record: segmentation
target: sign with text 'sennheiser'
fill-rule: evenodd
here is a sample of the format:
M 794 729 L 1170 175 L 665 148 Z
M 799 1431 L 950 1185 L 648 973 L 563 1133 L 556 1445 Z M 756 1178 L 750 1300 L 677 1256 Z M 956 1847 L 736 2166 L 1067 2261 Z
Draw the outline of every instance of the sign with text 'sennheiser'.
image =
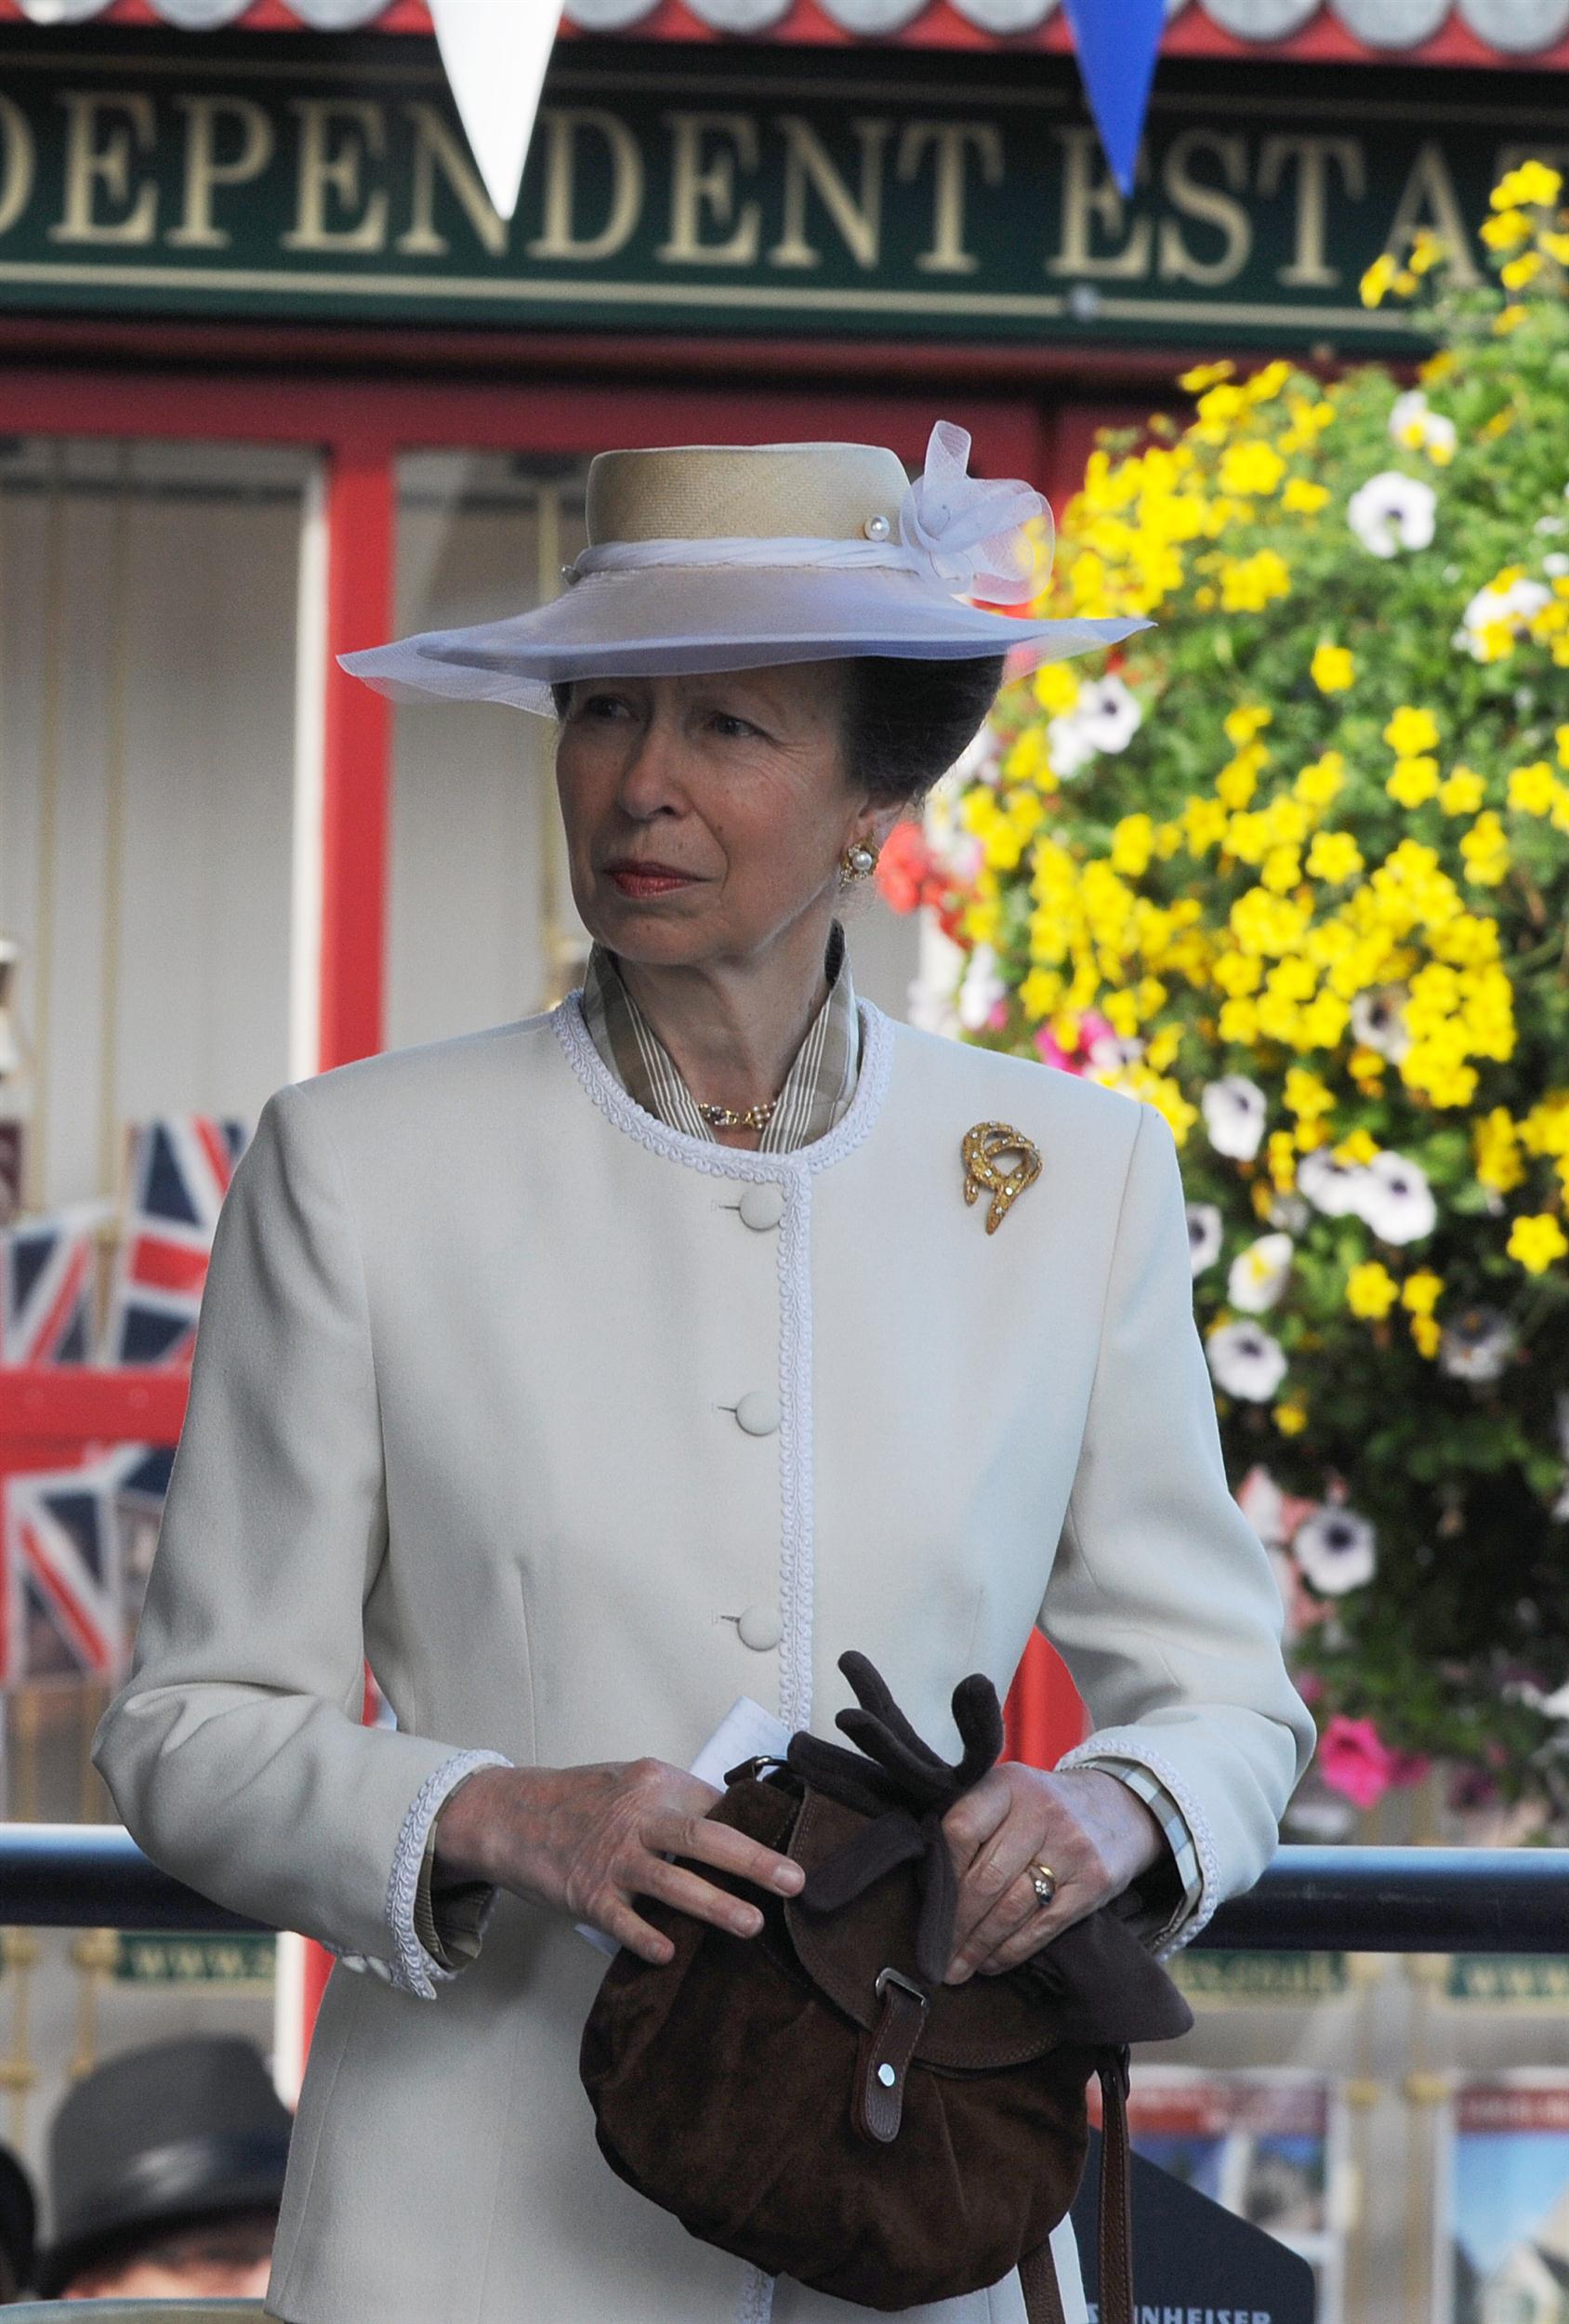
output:
M 581 327 L 1078 342 L 1407 346 L 1399 314 L 1362 306 L 1358 280 L 1377 253 L 1429 225 L 1480 271 L 1479 226 L 1496 174 L 1528 153 L 1569 162 L 1562 92 L 1517 76 L 1338 75 L 1336 88 L 1299 67 L 1227 80 L 1172 70 L 1156 89 L 1133 201 L 1117 196 L 1068 70 L 1054 59 L 865 59 L 724 47 L 677 64 L 617 45 L 559 60 L 547 82 L 516 218 L 503 223 L 487 203 L 429 44 L 388 38 L 354 45 L 279 35 L 135 39 L 77 27 L 69 41 L 0 38 L 0 305 L 16 309 L 407 320 Z

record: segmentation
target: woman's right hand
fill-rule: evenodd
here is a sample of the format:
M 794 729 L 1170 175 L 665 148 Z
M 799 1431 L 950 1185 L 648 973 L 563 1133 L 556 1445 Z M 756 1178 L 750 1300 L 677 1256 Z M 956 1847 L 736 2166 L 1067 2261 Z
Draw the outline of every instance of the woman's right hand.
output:
M 593 1925 L 653 1964 L 667 1962 L 674 1949 L 668 1939 L 636 1911 L 632 1898 L 649 1895 L 737 1935 L 755 1935 L 763 1924 L 758 1908 L 664 1857 L 668 1854 L 711 1865 L 781 1895 L 798 1894 L 805 1875 L 792 1859 L 706 1815 L 722 1792 L 690 1773 L 654 1758 L 560 1768 L 481 1768 L 449 1793 L 435 1818 L 435 1861 L 442 1874 L 486 1880 L 567 1913 L 574 1921 Z

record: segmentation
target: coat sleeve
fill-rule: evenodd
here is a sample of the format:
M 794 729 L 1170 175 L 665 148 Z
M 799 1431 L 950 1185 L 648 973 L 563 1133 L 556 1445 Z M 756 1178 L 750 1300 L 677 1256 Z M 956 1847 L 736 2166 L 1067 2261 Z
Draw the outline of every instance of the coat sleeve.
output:
M 1162 1949 L 1191 1940 L 1222 1899 L 1250 1887 L 1275 1850 L 1281 1816 L 1314 1750 L 1314 1723 L 1288 1676 L 1281 1650 L 1283 1607 L 1267 1553 L 1229 1487 L 1208 1368 L 1193 1306 L 1191 1249 L 1180 1169 L 1172 1131 L 1159 1110 L 1141 1103 L 1116 1232 L 1086 1428 L 1058 1552 L 1037 1623 L 1063 1657 L 1094 1721 L 1094 1731 L 1060 1767 L 1117 1761 L 1144 1766 L 1179 1805 L 1197 1852 L 1201 1893 Z
M 501 1753 L 362 1723 L 364 1604 L 388 1544 L 380 1419 L 364 1277 L 341 1166 L 310 1083 L 285 1086 L 268 1100 L 233 1176 L 217 1223 L 193 1356 L 187 1407 L 128 1674 L 99 1722 L 90 1753 L 128 1830 L 152 1860 L 215 1901 L 274 1927 L 305 1934 L 424 1999 L 435 1999 L 429 1956 L 413 1930 L 413 1902 L 431 1822 L 445 1795 L 480 1763 L 511 1764 Z

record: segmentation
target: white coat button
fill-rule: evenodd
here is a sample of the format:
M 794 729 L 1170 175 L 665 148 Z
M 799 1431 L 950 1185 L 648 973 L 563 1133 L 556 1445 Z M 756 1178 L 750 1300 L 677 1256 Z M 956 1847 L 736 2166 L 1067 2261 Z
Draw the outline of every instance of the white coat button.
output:
M 744 1393 L 735 1409 L 735 1418 L 743 1430 L 753 1435 L 765 1436 L 773 1433 L 780 1426 L 780 1409 L 777 1397 L 770 1392 L 758 1390 Z
M 759 1604 L 748 1607 L 739 1616 L 738 1633 L 743 1644 L 753 1650 L 767 1651 L 778 1646 L 782 1634 L 783 1625 L 779 1607 L 771 1604 Z
M 739 1205 L 742 1220 L 748 1228 L 760 1231 L 775 1228 L 779 1225 L 785 1207 L 784 1190 L 776 1181 L 752 1182 L 744 1189 Z

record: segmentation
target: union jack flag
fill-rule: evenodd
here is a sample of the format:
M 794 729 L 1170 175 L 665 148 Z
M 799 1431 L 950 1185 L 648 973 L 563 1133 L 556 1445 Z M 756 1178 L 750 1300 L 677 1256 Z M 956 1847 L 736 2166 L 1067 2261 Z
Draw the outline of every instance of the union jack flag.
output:
M 86 1444 L 75 1464 L 37 1472 L 12 1472 L 4 1477 L 0 1515 L 0 1683 L 7 1686 L 32 1675 L 88 1674 L 118 1681 L 127 1657 L 129 1626 L 124 1591 L 120 1499 L 160 1494 L 167 1479 L 168 1455 L 143 1444 Z
M 105 1364 L 178 1367 L 190 1363 L 217 1217 L 237 1161 L 248 1140 L 249 1127 L 239 1119 L 188 1116 L 155 1119 L 136 1127 L 131 1137 L 127 1217 L 111 1290 L 100 1359 Z
M 0 1365 L 12 1366 L 86 1362 L 90 1359 L 93 1316 L 95 1227 L 109 1214 L 109 1205 L 88 1202 L 0 1231 Z

